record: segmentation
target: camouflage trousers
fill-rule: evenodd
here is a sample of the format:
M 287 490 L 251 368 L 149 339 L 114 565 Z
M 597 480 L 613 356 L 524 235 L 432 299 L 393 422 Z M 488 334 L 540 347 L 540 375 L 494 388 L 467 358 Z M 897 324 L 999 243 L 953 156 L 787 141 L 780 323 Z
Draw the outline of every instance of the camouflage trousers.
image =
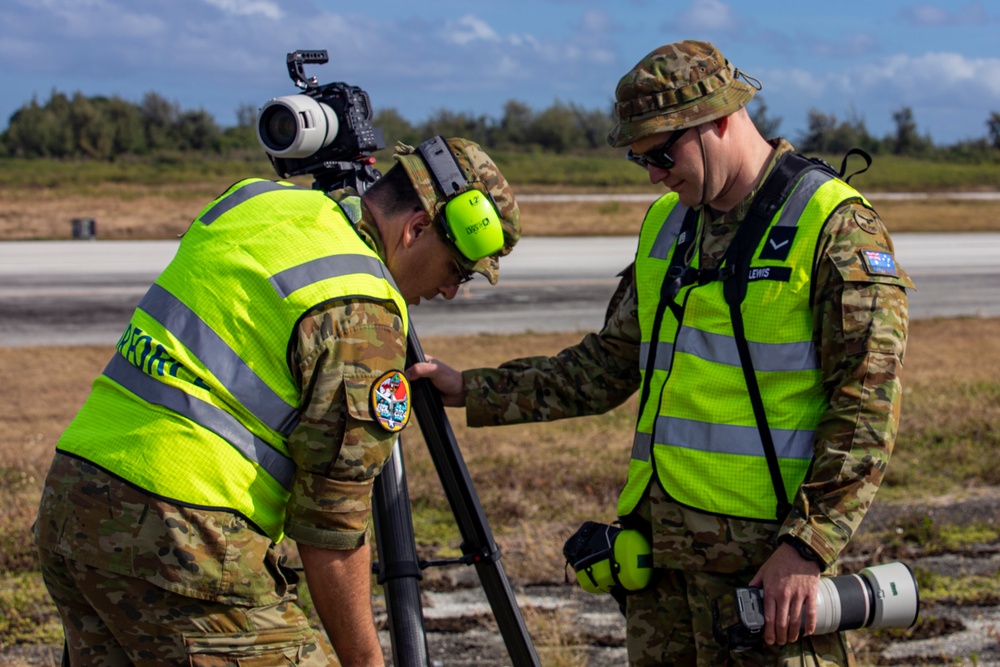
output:
M 314 667 L 340 664 L 325 636 L 311 628 L 303 611 L 292 599 L 262 607 L 243 607 L 210 602 L 173 593 L 140 579 L 110 573 L 41 549 L 39 555 L 44 582 L 59 611 L 65 632 L 68 664 L 74 666 L 116 667 L 130 665 L 157 667 L 188 665 L 195 667 L 265 667 L 295 665 Z
M 667 665 L 686 665 L 702 667 L 713 665 L 741 666 L 812 667 L 855 666 L 854 657 L 843 633 L 800 637 L 798 641 L 781 647 L 761 644 L 760 649 L 741 652 L 730 652 L 719 645 L 713 636 L 711 601 L 750 580 L 752 573 L 723 574 L 657 569 L 651 587 L 626 597 L 626 643 L 630 666 L 635 667 L 649 667 Z

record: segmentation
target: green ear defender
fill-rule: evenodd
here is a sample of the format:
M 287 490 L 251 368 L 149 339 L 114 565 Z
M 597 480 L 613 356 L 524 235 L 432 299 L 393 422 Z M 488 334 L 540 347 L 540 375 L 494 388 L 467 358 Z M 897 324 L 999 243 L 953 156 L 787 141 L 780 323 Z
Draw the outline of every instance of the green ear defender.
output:
M 448 198 L 440 222 L 445 235 L 464 257 L 473 262 L 497 253 L 504 247 L 504 237 L 500 216 L 494 201 L 483 185 L 469 180 L 461 170 L 445 139 L 439 135 L 423 142 L 418 146 L 417 151 L 441 191 Z
M 494 254 L 504 247 L 504 239 L 500 219 L 496 209 L 488 195 L 475 189 L 470 189 L 448 200 L 444 210 L 444 215 L 446 222 L 446 234 L 462 254 L 472 262 Z
M 608 593 L 616 589 L 626 593 L 644 589 L 650 584 L 653 568 L 651 544 L 643 534 L 633 529 L 622 529 L 616 526 L 587 521 L 564 545 L 563 552 L 568 564 L 574 569 L 578 582 L 584 590 L 593 593 Z

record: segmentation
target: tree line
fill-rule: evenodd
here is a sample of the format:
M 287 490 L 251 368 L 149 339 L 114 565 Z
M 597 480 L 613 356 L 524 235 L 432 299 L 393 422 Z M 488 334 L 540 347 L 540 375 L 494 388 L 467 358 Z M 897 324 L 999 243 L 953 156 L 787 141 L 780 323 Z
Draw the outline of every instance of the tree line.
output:
M 186 110 L 155 92 L 146 93 L 138 104 L 116 97 L 70 95 L 54 90 L 44 104 L 32 99 L 12 114 L 7 128 L 0 136 L 0 156 L 114 160 L 120 156 L 154 154 L 165 150 L 223 154 L 236 150 L 260 150 L 256 139 L 257 108 L 247 103 L 236 108 L 236 125 L 223 128 L 205 110 Z M 398 141 L 413 144 L 432 134 L 465 137 L 495 149 L 550 152 L 564 154 L 607 149 L 605 139 L 613 124 L 610 109 L 587 109 L 573 103 L 558 102 L 538 112 L 517 99 L 506 102 L 499 117 L 438 109 L 421 123 L 413 124 L 394 108 L 381 109 L 373 118 L 374 125 L 382 129 L 389 146 Z M 791 140 L 799 150 L 809 153 L 837 154 L 858 147 L 871 152 L 930 158 L 972 160 L 997 159 L 1000 148 L 1000 112 L 992 112 L 986 120 L 986 135 L 947 146 L 936 146 L 928 134 L 920 134 L 912 107 L 903 107 L 893 113 L 894 131 L 880 138 L 869 133 L 862 118 L 853 112 L 845 119 L 814 109 L 808 110 L 806 131 Z M 781 119 L 772 117 L 762 96 L 756 97 L 748 107 L 754 122 L 766 138 L 779 135 Z

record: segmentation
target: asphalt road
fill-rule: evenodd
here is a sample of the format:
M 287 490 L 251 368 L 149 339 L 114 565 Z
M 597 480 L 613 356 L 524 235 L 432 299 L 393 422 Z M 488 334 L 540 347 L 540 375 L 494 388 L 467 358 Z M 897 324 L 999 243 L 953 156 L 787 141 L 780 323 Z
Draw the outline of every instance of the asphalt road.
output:
M 174 254 L 178 241 L 89 241 L 0 242 L 0 345 L 114 344 L 140 297 Z M 500 284 L 493 288 L 484 279 L 473 280 L 452 302 L 434 300 L 410 311 L 416 332 L 423 336 L 486 332 L 508 333 L 593 330 L 601 325 L 606 304 L 617 283 L 616 274 L 632 260 L 636 244 L 633 237 L 523 238 L 514 253 L 502 261 Z M 910 295 L 911 317 L 1000 316 L 1000 233 L 922 234 L 894 234 L 897 260 L 910 274 L 919 288 Z

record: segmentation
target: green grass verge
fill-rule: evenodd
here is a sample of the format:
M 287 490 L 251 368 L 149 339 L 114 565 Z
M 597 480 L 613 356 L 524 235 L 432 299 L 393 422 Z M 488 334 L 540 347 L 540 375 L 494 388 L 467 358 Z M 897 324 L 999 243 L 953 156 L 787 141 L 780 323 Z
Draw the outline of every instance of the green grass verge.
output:
M 0 645 L 23 644 L 46 644 L 61 643 L 63 639 L 61 621 L 38 572 L 0 577 L 0 619 Z
M 885 483 L 880 491 L 881 497 L 897 499 L 918 497 L 930 490 L 938 494 L 975 485 L 1000 486 L 1000 458 L 983 454 L 1000 450 L 1000 382 L 977 382 L 967 384 L 956 382 L 946 387 L 924 386 L 910 386 L 904 398 L 902 411 L 903 419 L 898 445 L 887 471 Z
M 166 153 L 150 156 L 126 156 L 114 162 L 8 158 L 0 158 L 0 188 L 68 188 L 70 192 L 85 193 L 91 189 L 112 184 L 143 186 L 201 183 L 207 180 L 235 180 L 253 174 L 269 177 L 273 175 L 270 164 L 262 152 L 243 151 L 221 156 L 210 156 L 186 153 Z M 534 186 L 570 189 L 609 189 L 641 190 L 650 188 L 646 173 L 622 159 L 623 152 L 602 149 L 591 154 L 573 155 L 503 151 L 490 151 L 509 181 L 520 187 Z M 1000 164 L 995 162 L 953 163 L 878 154 L 870 169 L 852 182 L 867 191 L 928 191 L 1000 189 Z M 392 164 L 390 152 L 382 151 L 376 155 L 378 169 L 385 170 Z M 862 161 L 854 157 L 849 165 L 849 172 L 863 166 Z M 841 156 L 825 156 L 835 166 L 840 167 Z

